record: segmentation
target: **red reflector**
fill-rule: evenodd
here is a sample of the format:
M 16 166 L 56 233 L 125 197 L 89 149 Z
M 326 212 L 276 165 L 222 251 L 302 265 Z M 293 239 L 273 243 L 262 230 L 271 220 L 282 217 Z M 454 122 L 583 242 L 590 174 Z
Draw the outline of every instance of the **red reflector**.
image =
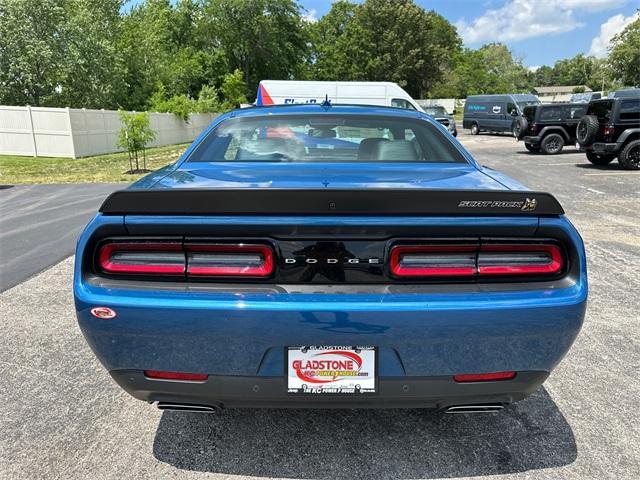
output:
M 393 275 L 400 277 L 433 277 L 456 276 L 474 276 L 476 272 L 476 247 L 472 245 L 400 245 L 392 248 L 390 256 L 390 268 Z
M 110 243 L 103 246 L 99 254 L 99 265 L 103 272 L 125 274 L 151 274 L 182 275 L 185 271 L 185 257 L 180 243 L 140 242 L 128 242 L 126 243 Z
M 516 371 L 508 371 L 506 372 L 485 373 L 481 374 L 462 374 L 453 376 L 454 381 L 461 383 L 493 381 L 508 380 L 512 379 L 516 377 Z
M 177 372 L 171 372 L 151 370 L 145 370 L 144 375 L 149 378 L 160 379 L 172 380 L 193 381 L 204 381 L 208 379 L 208 374 L 185 373 Z
M 508 245 L 502 244 L 483 245 L 478 256 L 478 271 L 480 275 L 528 275 L 543 274 L 550 275 L 559 273 L 564 265 L 562 253 L 559 246 L 552 244 L 534 244 L 528 245 L 512 244 Z
M 613 135 L 615 132 L 615 127 L 613 126 L 606 126 L 604 129 L 604 135 Z
M 117 316 L 116 312 L 112 309 L 107 307 L 95 307 L 90 310 L 90 312 L 93 316 L 97 318 L 107 320 L 115 318 Z
M 265 277 L 271 275 L 274 270 L 274 256 L 272 248 L 268 245 L 254 244 L 220 245 L 209 245 L 191 244 L 186 246 L 188 259 L 187 272 L 188 276 L 254 276 Z

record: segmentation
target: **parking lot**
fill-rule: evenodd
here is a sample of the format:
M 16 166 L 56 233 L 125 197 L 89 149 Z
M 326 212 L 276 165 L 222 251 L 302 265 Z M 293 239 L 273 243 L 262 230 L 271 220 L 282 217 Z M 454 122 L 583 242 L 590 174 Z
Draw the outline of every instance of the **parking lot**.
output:
M 535 190 L 549 191 L 557 197 L 584 238 L 587 247 L 591 294 L 585 325 L 570 353 L 536 394 L 501 413 L 476 415 L 448 415 L 422 410 L 329 411 L 277 410 L 229 410 L 220 415 L 161 412 L 126 395 L 110 378 L 91 353 L 76 324 L 71 290 L 73 258 L 68 258 L 0 294 L 0 406 L 0 479 L 234 478 L 349 479 L 482 478 L 499 474 L 503 478 L 566 479 L 640 479 L 640 302 L 640 216 L 637 205 L 640 194 L 640 173 L 621 170 L 615 162 L 606 167 L 595 167 L 571 147 L 555 157 L 530 154 L 510 136 L 463 135 L 459 138 L 481 164 L 503 171 Z M 28 242 L 49 237 L 46 229 L 10 240 Z M 6 205 L 12 189 L 0 190 L 0 204 Z M 75 225 L 65 224 L 65 230 L 74 231 Z M 84 213 L 82 203 L 72 207 Z

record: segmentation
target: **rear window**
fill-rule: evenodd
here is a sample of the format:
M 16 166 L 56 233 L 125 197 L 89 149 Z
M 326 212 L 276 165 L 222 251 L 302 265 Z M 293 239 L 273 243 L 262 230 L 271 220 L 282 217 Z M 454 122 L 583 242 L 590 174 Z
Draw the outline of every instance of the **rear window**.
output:
M 608 100 L 606 101 L 598 101 L 590 103 L 587 112 L 588 115 L 593 115 L 597 116 L 601 120 L 608 121 L 610 117 L 611 111 L 613 104 L 613 100 Z
M 541 107 L 541 109 L 539 117 L 541 121 L 561 121 L 563 113 L 563 106 L 547 106 L 545 107 Z
M 628 100 L 622 100 L 620 107 L 620 120 L 633 120 L 637 121 L 640 120 L 640 99 L 630 99 Z
M 523 110 L 523 115 L 528 121 L 529 122 L 533 122 L 534 120 L 536 111 L 538 107 L 536 106 L 526 106 Z
M 466 163 L 465 159 L 445 134 L 425 120 L 401 119 L 390 117 L 343 115 L 310 115 L 304 116 L 282 115 L 265 116 L 228 119 L 207 135 L 188 158 L 187 162 L 395 162 Z
M 431 106 L 429 107 L 424 107 L 423 109 L 428 115 L 435 116 L 447 116 L 447 112 L 444 107 L 440 106 Z
M 579 119 L 583 116 L 584 116 L 587 110 L 587 104 L 584 104 L 580 105 L 571 105 L 567 107 L 567 118 L 570 119 Z

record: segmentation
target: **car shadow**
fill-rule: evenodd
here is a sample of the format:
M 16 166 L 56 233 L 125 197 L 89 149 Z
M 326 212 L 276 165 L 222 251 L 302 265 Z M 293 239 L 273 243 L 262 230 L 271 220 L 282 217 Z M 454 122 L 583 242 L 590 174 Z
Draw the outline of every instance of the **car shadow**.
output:
M 541 153 L 531 152 L 526 150 L 521 150 L 517 151 L 517 154 L 530 156 L 535 157 L 540 157 L 547 158 L 551 159 L 555 157 L 560 157 L 568 155 L 573 155 L 580 154 L 584 155 L 584 152 L 580 152 L 580 151 L 575 149 L 571 150 L 571 149 L 568 150 L 564 149 L 559 153 L 551 155 L 546 155 Z
M 313 479 L 340 479 L 367 478 L 371 479 L 448 478 L 513 473 L 564 466 L 575 461 L 577 448 L 571 427 L 543 387 L 530 397 L 498 413 L 449 415 L 430 410 L 228 410 L 219 415 L 176 412 L 163 412 L 157 431 L 152 452 L 158 460 L 184 470 L 246 476 Z
M 633 173 L 633 171 L 625 170 L 618 162 L 614 160 L 614 161 L 607 165 L 596 165 L 589 162 L 582 163 L 580 164 L 576 164 L 576 167 L 581 168 L 588 170 L 614 171 L 622 171 L 626 172 Z

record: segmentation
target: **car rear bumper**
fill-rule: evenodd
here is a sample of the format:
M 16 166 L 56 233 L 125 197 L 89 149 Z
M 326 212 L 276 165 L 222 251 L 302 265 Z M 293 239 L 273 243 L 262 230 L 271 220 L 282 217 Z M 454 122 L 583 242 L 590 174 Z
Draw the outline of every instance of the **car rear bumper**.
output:
M 210 406 L 216 408 L 251 408 L 255 407 L 274 408 L 446 408 L 451 406 L 496 404 L 505 405 L 521 400 L 536 390 L 548 376 L 547 372 L 531 371 L 519 372 L 515 378 L 510 380 L 469 383 L 457 383 L 449 376 L 416 377 L 402 376 L 379 377 L 377 393 L 341 395 L 321 394 L 295 394 L 287 393 L 286 377 L 238 376 L 213 375 L 203 382 L 191 382 L 151 379 L 138 370 L 118 370 L 109 372 L 114 380 L 133 397 L 144 401 L 188 405 Z
M 621 145 L 617 143 L 611 143 L 597 142 L 592 145 L 589 149 L 596 153 L 615 153 L 620 150 Z
M 524 144 L 525 143 L 526 143 L 534 145 L 535 146 L 540 144 L 541 138 L 538 136 L 527 136 L 523 137 Z

